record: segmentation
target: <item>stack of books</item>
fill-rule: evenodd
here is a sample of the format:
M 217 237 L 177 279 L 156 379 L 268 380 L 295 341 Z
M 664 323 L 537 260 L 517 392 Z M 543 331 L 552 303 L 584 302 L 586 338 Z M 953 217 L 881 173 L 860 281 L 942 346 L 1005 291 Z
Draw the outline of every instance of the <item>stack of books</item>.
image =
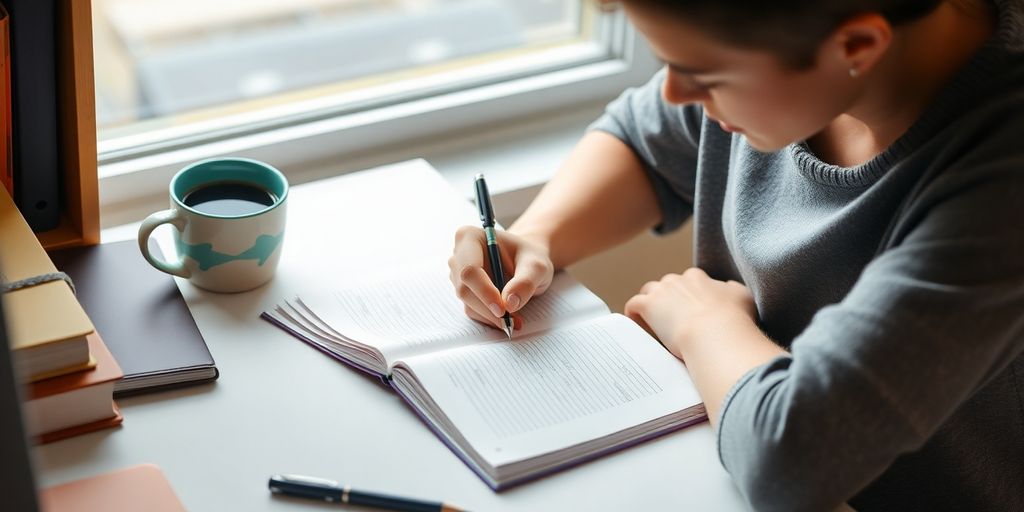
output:
M 70 285 L 60 279 L 9 289 L 12 284 L 56 273 L 55 267 L 5 189 L 0 187 L 0 279 L 4 286 L 3 300 L 15 370 L 20 381 L 28 385 L 24 407 L 28 433 L 42 444 L 87 432 L 120 425 L 122 417 L 113 399 L 114 384 L 124 376 L 120 367 L 99 336 L 75 296 Z

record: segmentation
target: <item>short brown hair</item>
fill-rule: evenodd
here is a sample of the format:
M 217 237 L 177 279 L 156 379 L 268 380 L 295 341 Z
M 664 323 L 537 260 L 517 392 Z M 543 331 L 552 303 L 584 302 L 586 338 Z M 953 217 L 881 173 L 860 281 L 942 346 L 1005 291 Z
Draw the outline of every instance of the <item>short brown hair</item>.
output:
M 739 47 L 765 49 L 778 55 L 784 63 L 801 70 L 813 65 L 817 48 L 828 35 L 845 20 L 858 14 L 877 13 L 883 16 L 894 26 L 916 20 L 932 12 L 944 0 L 622 0 L 618 1 L 598 0 L 602 7 L 625 4 L 655 8 L 703 29 L 716 38 Z

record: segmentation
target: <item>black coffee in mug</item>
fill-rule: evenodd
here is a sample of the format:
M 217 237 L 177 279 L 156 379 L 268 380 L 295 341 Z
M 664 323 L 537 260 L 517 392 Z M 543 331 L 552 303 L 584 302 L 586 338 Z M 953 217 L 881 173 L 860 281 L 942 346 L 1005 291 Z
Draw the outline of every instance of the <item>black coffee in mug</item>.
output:
M 189 192 L 183 199 L 185 205 L 201 213 L 219 216 L 243 216 L 256 213 L 274 205 L 277 199 L 272 193 L 258 186 L 252 184 L 236 182 L 220 182 L 206 185 Z

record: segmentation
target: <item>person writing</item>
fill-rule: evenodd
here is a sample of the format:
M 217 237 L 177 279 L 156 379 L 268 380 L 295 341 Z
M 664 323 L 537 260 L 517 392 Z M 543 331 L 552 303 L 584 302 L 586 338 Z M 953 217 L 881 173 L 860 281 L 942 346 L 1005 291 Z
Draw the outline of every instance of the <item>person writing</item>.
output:
M 666 233 L 693 217 L 695 267 L 642 285 L 624 311 L 688 366 L 717 434 L 721 461 L 750 505 L 757 510 L 827 510 L 846 502 L 858 510 L 1024 510 L 1024 143 L 1024 3 L 1018 0 L 781 0 L 768 2 L 627 0 L 619 3 L 665 65 L 646 85 L 625 92 L 590 129 L 526 212 L 499 238 L 510 279 L 500 293 L 487 275 L 484 235 L 479 227 L 460 228 L 449 263 L 453 285 L 470 318 L 499 327 L 505 310 L 515 313 L 547 288 L 555 271 L 650 229 Z

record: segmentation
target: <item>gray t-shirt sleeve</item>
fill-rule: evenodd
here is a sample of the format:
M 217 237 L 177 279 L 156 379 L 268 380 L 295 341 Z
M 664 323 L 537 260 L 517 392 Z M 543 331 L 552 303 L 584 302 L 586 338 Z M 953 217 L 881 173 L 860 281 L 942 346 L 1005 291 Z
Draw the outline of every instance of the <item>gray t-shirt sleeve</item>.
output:
M 909 206 L 907 215 L 896 222 L 897 242 L 872 260 L 843 301 L 823 308 L 791 345 L 791 355 L 778 358 L 745 374 L 729 392 L 721 409 L 718 435 L 720 459 L 750 503 L 760 510 L 828 510 L 848 499 L 881 474 L 899 455 L 919 449 L 960 405 L 1024 351 L 1024 201 L 1024 161 L 1019 158 L 965 158 L 963 168 L 947 170 L 915 201 L 927 207 Z M 982 155 L 999 155 L 998 147 L 978 151 Z
M 588 130 L 599 130 L 615 136 L 631 148 L 641 161 L 655 191 L 662 214 L 661 222 L 655 228 L 656 233 L 666 233 L 678 228 L 689 218 L 693 210 L 697 157 L 703 113 L 698 105 L 681 106 L 670 104 L 662 98 L 661 91 L 666 73 L 661 69 L 645 85 L 627 90 L 608 106 L 604 115 L 589 126 Z

